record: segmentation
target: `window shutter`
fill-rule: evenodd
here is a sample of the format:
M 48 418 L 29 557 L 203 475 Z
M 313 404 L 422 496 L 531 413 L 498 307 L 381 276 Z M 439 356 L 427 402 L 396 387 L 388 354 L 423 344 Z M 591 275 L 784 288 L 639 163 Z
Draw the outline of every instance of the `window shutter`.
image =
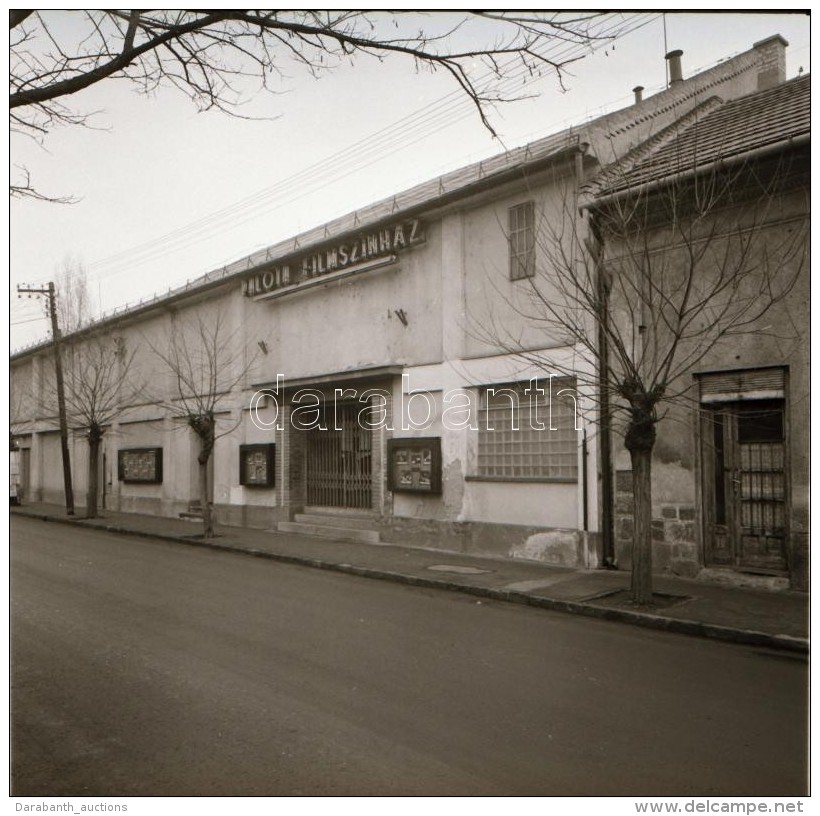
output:
M 785 387 L 786 367 L 769 367 L 760 369 L 751 369 L 717 372 L 697 375 L 700 387 L 700 402 L 705 403 L 738 401 L 752 399 L 768 399 L 785 398 Z

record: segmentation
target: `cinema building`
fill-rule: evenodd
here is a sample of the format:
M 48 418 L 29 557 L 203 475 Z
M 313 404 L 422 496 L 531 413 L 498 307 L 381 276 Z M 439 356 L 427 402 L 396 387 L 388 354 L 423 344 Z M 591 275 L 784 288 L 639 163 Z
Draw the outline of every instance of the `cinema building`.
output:
M 219 523 L 283 532 L 409 545 L 590 568 L 617 557 L 614 505 L 626 466 L 616 438 L 602 451 L 594 360 L 553 327 L 532 319 L 531 279 L 549 273 L 542 230 L 569 217 L 578 236 L 589 228 L 588 192 L 603 166 L 647 144 L 712 97 L 727 103 L 785 81 L 784 40 L 775 36 L 699 75 L 675 80 L 668 89 L 622 110 L 433 180 L 249 256 L 145 303 L 118 312 L 64 339 L 64 355 L 82 358 L 84 349 L 102 340 L 117 344 L 130 384 L 103 437 L 98 488 L 100 507 L 127 512 L 195 516 L 199 506 L 197 437 L 179 415 L 179 376 L 167 366 L 168 348 L 185 349 L 189 391 L 197 391 L 209 371 L 218 436 L 209 464 L 209 492 Z M 23 453 L 25 492 L 32 501 L 63 501 L 58 424 L 49 397 L 53 389 L 53 346 L 45 342 L 12 355 L 12 436 Z M 665 570 L 690 561 L 689 574 L 704 566 L 703 532 L 708 525 L 695 476 L 699 428 L 680 436 L 682 499 L 662 492 L 678 523 L 691 521 L 687 545 L 659 562 Z M 87 488 L 88 452 L 81 423 L 73 422 L 71 453 L 78 504 Z M 784 518 L 808 478 L 801 468 L 781 509 Z M 791 555 L 775 568 L 787 581 Z M 787 368 L 795 362 L 781 356 L 770 363 Z M 779 384 L 787 411 L 795 403 Z

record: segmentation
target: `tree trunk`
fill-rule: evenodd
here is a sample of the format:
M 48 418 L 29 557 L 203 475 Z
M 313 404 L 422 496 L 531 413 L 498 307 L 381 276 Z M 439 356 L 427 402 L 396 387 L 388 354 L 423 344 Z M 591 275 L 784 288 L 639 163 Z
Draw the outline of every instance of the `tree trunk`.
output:
M 89 432 L 88 440 L 89 448 L 88 485 L 86 504 L 86 517 L 90 519 L 97 518 L 98 513 L 99 467 L 99 454 L 102 438 L 102 434 L 99 430 L 92 428 Z
M 632 555 L 632 570 L 631 591 L 633 603 L 641 605 L 650 605 L 653 599 L 652 578 L 652 512 L 651 489 L 651 462 L 652 452 L 651 448 L 633 448 L 630 452 L 632 467 L 632 477 L 634 501 L 634 525 Z
M 213 526 L 211 502 L 209 501 L 208 480 L 208 459 L 203 460 L 201 456 L 198 460 L 200 504 L 201 508 L 203 523 L 203 534 L 205 538 L 213 536 Z
M 214 536 L 214 517 L 208 481 L 208 464 L 214 448 L 215 440 L 215 420 L 213 414 L 207 411 L 199 414 L 192 414 L 188 416 L 188 424 L 194 430 L 199 440 L 198 469 L 200 506 L 203 520 L 203 536 L 207 538 Z
M 200 451 L 198 457 L 199 489 L 200 501 L 203 523 L 203 536 L 207 538 L 214 536 L 214 515 L 209 488 L 208 471 L 208 466 L 214 445 L 214 433 L 213 428 L 210 424 L 203 428 L 205 434 L 200 436 Z
M 647 393 L 642 385 L 635 384 L 630 395 L 630 419 L 625 438 L 625 445 L 631 456 L 634 506 L 633 517 L 632 577 L 631 588 L 633 604 L 648 605 L 653 602 L 652 585 L 652 506 L 651 461 L 656 435 L 657 418 L 655 408 L 661 391 L 657 389 L 652 393 Z

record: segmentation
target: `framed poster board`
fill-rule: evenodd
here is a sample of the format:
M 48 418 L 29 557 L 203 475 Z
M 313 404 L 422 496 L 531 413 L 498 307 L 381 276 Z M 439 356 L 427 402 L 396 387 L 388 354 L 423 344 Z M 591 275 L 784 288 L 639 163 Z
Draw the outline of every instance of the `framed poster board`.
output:
M 240 485 L 247 486 L 272 487 L 274 483 L 275 471 L 275 443 L 264 444 L 240 445 Z
M 161 484 L 163 479 L 163 449 L 160 447 L 146 448 L 122 449 L 118 451 L 118 480 L 125 483 L 142 484 Z
M 436 495 L 441 493 L 441 437 L 429 437 L 425 438 L 396 438 L 388 440 L 388 488 L 395 492 L 410 492 L 420 494 Z

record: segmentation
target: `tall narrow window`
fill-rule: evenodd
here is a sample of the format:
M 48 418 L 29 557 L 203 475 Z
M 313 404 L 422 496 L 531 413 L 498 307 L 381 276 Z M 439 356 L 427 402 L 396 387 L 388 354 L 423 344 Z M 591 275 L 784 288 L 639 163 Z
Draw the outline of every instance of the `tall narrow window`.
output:
M 509 234 L 510 280 L 518 280 L 535 276 L 535 240 L 534 203 L 530 201 L 509 208 Z

